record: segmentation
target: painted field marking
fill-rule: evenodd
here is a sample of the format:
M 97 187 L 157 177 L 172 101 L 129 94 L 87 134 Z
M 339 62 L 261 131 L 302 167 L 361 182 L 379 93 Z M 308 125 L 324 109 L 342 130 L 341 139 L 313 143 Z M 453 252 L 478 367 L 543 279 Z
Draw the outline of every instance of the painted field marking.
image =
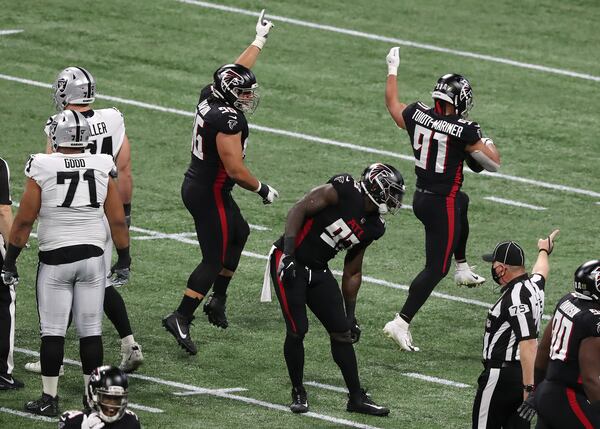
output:
M 322 30 L 329 31 L 336 33 L 394 44 L 404 46 L 454 55 L 487 61 L 554 74 L 561 75 L 594 81 L 600 81 L 600 76 L 596 76 L 564 69 L 556 68 L 513 60 L 505 58 L 471 52 L 451 49 L 429 44 L 420 43 L 408 40 L 390 37 L 348 29 L 306 21 L 275 15 L 268 13 L 267 18 L 276 22 L 278 21 L 305 27 Z M 179 2 L 198 6 L 205 8 L 214 9 L 229 12 L 258 17 L 259 12 L 218 4 L 195 0 L 178 0 Z
M 58 419 L 44 416 L 36 415 L 29 413 L 8 408 L 0 406 L 0 412 L 11 414 L 22 417 L 28 418 L 34 420 L 38 420 L 47 422 L 51 422 L 55 423 L 58 422 Z
M 128 378 L 133 378 L 177 388 L 185 391 L 196 392 L 204 391 L 208 395 L 239 401 L 245 403 L 259 406 L 270 409 L 291 413 L 291 411 L 288 406 L 272 403 L 248 397 L 236 395 L 224 391 L 225 389 L 209 389 L 183 383 L 166 380 L 156 377 L 146 376 L 139 373 L 128 374 Z M 360 429 L 380 429 L 376 427 L 352 421 L 313 412 L 309 412 L 300 415 Z M 22 353 L 27 355 L 39 357 L 39 352 L 27 349 L 15 347 L 14 351 Z M 81 363 L 77 361 L 65 358 L 63 362 L 81 367 Z
M 546 208 L 525 203 L 517 201 L 490 196 L 488 197 L 484 197 L 485 200 L 487 200 L 498 203 L 508 205 L 525 208 L 532 209 L 532 210 L 541 211 L 546 210 Z
M 251 124 L 248 125 L 251 129 L 278 135 L 295 138 L 316 143 L 335 146 L 357 151 L 391 157 L 408 161 L 414 163 L 414 157 L 398 153 L 319 137 L 310 135 Z M 486 176 L 523 183 L 548 189 L 600 198 L 600 192 L 593 191 L 569 186 L 540 181 L 506 174 L 483 171 L 478 174 Z M 195 113 L 122 98 L 98 94 L 97 93 L 96 98 L 167 113 L 171 113 L 189 117 L 193 117 Z M 50 89 L 51 85 L 46 83 L 0 74 L 0 79 Z M 465 169 L 465 173 L 472 173 L 471 169 Z
M 25 30 L 20 29 L 17 29 L 13 30 L 0 30 L 0 36 L 9 35 L 20 33 L 24 31 Z
M 439 384 L 460 388 L 467 388 L 471 387 L 470 385 L 441 378 L 430 376 L 425 375 L 417 373 L 402 373 L 402 375 L 413 378 Z
M 130 408 L 144 411 L 152 413 L 162 413 L 165 412 L 161 409 L 147 406 L 135 403 L 128 402 L 128 408 Z
M 193 390 L 191 391 L 190 391 L 173 392 L 173 395 L 180 396 L 203 395 L 209 393 L 205 390 Z M 213 390 L 223 393 L 231 393 L 247 391 L 248 389 L 239 387 L 241 388 L 238 388 L 215 389 Z

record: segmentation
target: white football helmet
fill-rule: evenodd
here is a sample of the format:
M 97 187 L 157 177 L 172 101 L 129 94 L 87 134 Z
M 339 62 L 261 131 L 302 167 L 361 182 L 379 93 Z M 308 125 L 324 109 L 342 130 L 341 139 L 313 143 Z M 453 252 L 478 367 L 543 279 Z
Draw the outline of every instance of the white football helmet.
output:
M 60 147 L 79 148 L 84 149 L 89 144 L 90 132 L 90 127 L 86 118 L 79 112 L 71 110 L 64 110 L 56 115 L 50 125 L 49 133 L 49 137 L 51 141 L 53 151 L 55 151 Z
M 93 103 L 95 99 L 96 85 L 94 77 L 85 69 L 81 67 L 72 66 L 65 69 L 59 73 L 52 86 L 53 92 L 53 100 L 57 110 L 62 111 L 69 104 L 88 104 Z

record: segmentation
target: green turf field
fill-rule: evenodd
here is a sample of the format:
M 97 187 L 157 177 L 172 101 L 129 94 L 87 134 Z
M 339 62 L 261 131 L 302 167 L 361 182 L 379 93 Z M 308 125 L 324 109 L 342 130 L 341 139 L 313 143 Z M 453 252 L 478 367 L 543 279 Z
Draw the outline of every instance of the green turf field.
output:
M 11 165 L 13 198 L 17 202 L 24 186 L 23 166 L 29 154 L 44 150 L 43 124 L 53 111 L 49 87 L 58 71 L 69 65 L 81 65 L 94 73 L 100 95 L 122 98 L 120 102 L 97 98 L 95 108 L 117 106 L 124 114 L 132 150 L 134 181 L 133 218 L 132 243 L 132 282 L 120 290 L 128 306 L 136 338 L 143 346 L 146 362 L 137 374 L 154 379 L 131 378 L 130 402 L 158 409 L 163 413 L 135 410 L 146 428 L 328 428 L 332 427 L 421 428 L 469 428 L 475 382 L 481 370 L 480 355 L 486 309 L 481 305 L 498 299 L 491 281 L 478 290 L 456 288 L 450 274 L 435 291 L 446 295 L 431 297 L 412 324 L 413 337 L 421 353 L 405 354 L 380 331 L 405 301 L 406 291 L 382 285 L 407 285 L 424 264 L 424 234 L 420 223 L 408 209 L 388 219 L 387 234 L 366 253 L 363 283 L 356 312 L 364 332 L 356 348 L 362 381 L 377 402 L 392 408 L 390 416 L 384 419 L 346 413 L 345 394 L 307 385 L 312 415 L 298 416 L 286 412 L 290 388 L 282 352 L 285 329 L 278 303 L 258 303 L 265 260 L 245 255 L 229 290 L 228 313 L 231 325 L 225 332 L 209 325 L 200 309 L 192 334 L 200 349 L 197 357 L 187 357 L 159 321 L 176 307 L 200 252 L 192 237 L 159 235 L 193 232 L 193 222 L 180 200 L 180 184 L 189 160 L 191 117 L 199 91 L 219 65 L 233 61 L 253 39 L 256 18 L 240 11 L 266 12 L 297 21 L 279 19 L 254 70 L 263 88 L 261 104 L 249 123 L 269 129 L 252 129 L 246 161 L 253 173 L 279 190 L 282 198 L 266 208 L 256 195 L 236 189 L 235 197 L 249 223 L 269 229 L 253 230 L 245 250 L 263 256 L 283 229 L 286 212 L 303 193 L 341 171 L 359 175 L 365 166 L 376 161 L 392 163 L 403 172 L 408 188 L 406 203 L 410 205 L 415 182 L 412 163 L 401 157 L 367 152 L 364 147 L 411 156 L 407 133 L 396 128 L 384 107 L 385 56 L 394 43 L 385 37 L 477 54 L 471 57 L 420 46 L 402 46 L 398 88 L 403 101 L 428 100 L 438 76 L 452 71 L 466 75 L 473 85 L 476 105 L 471 115 L 495 141 L 504 159 L 500 176 L 466 174 L 464 189 L 471 197 L 469 257 L 477 272 L 489 278 L 489 266 L 478 257 L 503 239 L 515 239 L 525 247 L 529 267 L 534 263 L 537 239 L 556 227 L 561 229 L 547 289 L 546 315 L 551 313 L 558 298 L 570 289 L 572 274 L 579 263 L 597 256 L 600 185 L 597 149 L 600 71 L 598 58 L 600 7 L 595 1 L 503 1 L 490 3 L 468 0 L 451 5 L 440 1 L 399 2 L 394 0 L 336 2 L 279 0 L 275 1 L 234 0 L 226 3 L 239 11 L 216 9 L 172 0 L 77 2 L 28 2 L 3 0 L 0 30 L 23 29 L 21 33 L 0 36 L 0 154 Z M 19 258 L 16 347 L 37 352 L 39 343 L 34 287 L 37 242 Z M 22 368 L 31 357 L 16 351 L 14 375 L 26 383 L 25 390 L 0 393 L 0 428 L 45 428 L 57 425 L 8 413 L 40 395 L 41 380 Z M 330 356 L 328 335 L 314 317 L 306 342 L 305 380 L 342 387 L 342 377 Z M 69 364 L 59 386 L 62 410 L 80 406 L 82 379 L 79 368 Z M 105 321 L 105 363 L 119 363 L 119 338 L 109 322 Z M 68 332 L 66 357 L 79 361 L 76 336 Z M 409 377 L 410 372 L 469 385 L 446 385 Z M 485 199 L 491 196 L 545 208 L 541 210 L 503 204 Z M 324 144 L 324 140 L 361 146 L 352 148 Z M 306 22 L 332 26 L 325 29 L 300 25 Z M 201 389 L 248 389 L 243 391 L 197 391 Z M 490 57 L 509 59 L 517 63 L 499 62 Z M 196 389 L 196 395 L 173 395 Z M 332 31 L 332 27 L 358 32 Z

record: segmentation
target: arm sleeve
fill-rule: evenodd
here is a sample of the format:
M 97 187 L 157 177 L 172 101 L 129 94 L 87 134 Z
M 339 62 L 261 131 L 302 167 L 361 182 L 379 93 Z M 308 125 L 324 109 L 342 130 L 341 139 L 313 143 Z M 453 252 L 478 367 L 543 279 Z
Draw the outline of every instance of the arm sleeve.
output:
M 206 120 L 219 132 L 230 135 L 234 135 L 242 132 L 247 125 L 246 119 L 244 115 L 238 112 L 238 113 L 218 111 L 212 110 L 207 116 Z
M 351 175 L 346 173 L 342 173 L 334 176 L 329 179 L 327 183 L 332 184 L 338 195 L 340 201 L 344 200 L 350 197 L 355 192 L 360 192 L 360 185 L 355 181 Z
M 5 205 L 11 205 L 12 203 L 10 195 L 10 171 L 8 165 L 4 159 L 0 158 L 0 204 Z
M 462 135 L 462 139 L 466 144 L 470 145 L 475 143 L 479 141 L 482 137 L 482 132 L 480 127 L 478 123 L 474 122 L 466 121 Z

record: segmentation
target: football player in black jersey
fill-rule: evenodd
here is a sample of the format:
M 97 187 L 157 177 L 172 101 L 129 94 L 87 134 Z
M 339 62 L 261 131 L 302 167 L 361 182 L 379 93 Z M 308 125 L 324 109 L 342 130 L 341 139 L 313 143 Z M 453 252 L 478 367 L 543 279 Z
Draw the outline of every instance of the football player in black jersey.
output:
M 316 315 L 330 335 L 331 351 L 334 360 L 340 368 L 349 392 L 347 411 L 376 415 L 387 415 L 389 410 L 374 403 L 360 386 L 356 357 L 352 344 L 358 341 L 361 333 L 355 317 L 356 298 L 361 282 L 362 261 L 366 248 L 385 233 L 385 224 L 381 215 L 388 212 L 394 213 L 400 208 L 404 192 L 404 182 L 400 173 L 393 167 L 386 164 L 376 163 L 366 168 L 360 181 L 355 181 L 349 174 L 341 174 L 333 177 L 324 185 L 316 187 L 295 204 L 288 213 L 284 235 L 275 242 L 269 260 L 270 275 L 284 315 L 287 331 L 284 347 L 284 353 L 289 375 L 292 383 L 292 402 L 290 409 L 296 413 L 308 412 L 307 394 L 303 385 L 304 353 L 303 339 L 308 329 L 306 305 Z M 346 250 L 341 290 L 327 263 L 341 250 Z
M 439 79 L 432 94 L 434 105 L 433 109 L 420 102 L 407 105 L 398 100 L 397 71 L 399 64 L 399 47 L 391 48 L 387 57 L 388 69 L 385 97 L 387 109 L 399 128 L 405 129 L 409 135 L 413 150 L 417 180 L 413 203 L 414 213 L 425 227 L 426 241 L 426 261 L 424 269 L 415 277 L 410 286 L 408 298 L 397 317 L 385 326 L 384 332 L 407 351 L 419 351 L 412 342 L 409 326 L 414 316 L 426 301 L 437 284 L 447 275 L 453 254 L 456 262 L 456 284 L 472 287 L 482 283 L 486 279 L 473 273 L 466 261 L 466 248 L 469 230 L 467 213 L 469 201 L 467 194 L 460 191 L 463 180 L 463 163 L 465 159 L 475 171 L 495 171 L 499 168 L 500 157 L 491 139 L 483 138 L 479 125 L 466 119 L 473 104 L 472 88 L 462 75 L 446 74 Z
M 68 411 L 62 414 L 58 425 L 59 429 L 138 429 L 142 427 L 136 414 L 127 409 L 128 399 L 128 384 L 127 375 L 117 367 L 109 366 L 102 366 L 93 370 L 88 388 L 88 395 L 91 408 L 83 411 Z
M 575 271 L 574 278 L 575 291 L 564 296 L 557 305 L 551 322 L 546 328 L 535 360 L 535 378 L 536 388 L 533 395 L 519 408 L 521 417 L 531 420 L 537 408 L 538 420 L 536 428 L 540 429 L 585 428 L 600 428 L 600 260 L 592 260 L 583 264 Z
M 277 191 L 265 183 L 261 183 L 247 168 L 244 161 L 249 132 L 246 116 L 254 111 L 259 101 L 257 80 L 251 69 L 263 47 L 267 36 L 273 24 L 265 18 L 262 10 L 256 28 L 256 38 L 233 63 L 225 65 L 216 70 L 213 83 L 201 90 L 192 133 L 191 162 L 184 179 L 181 191 L 183 202 L 193 217 L 203 259 L 189 277 L 183 298 L 178 308 L 163 319 L 163 326 L 174 336 L 181 347 L 191 355 L 197 354 L 197 348 L 190 336 L 189 327 L 195 311 L 212 286 L 214 291 L 204 306 L 204 311 L 212 324 L 225 329 L 229 324 L 225 315 L 226 290 L 236 269 L 249 233 L 249 227 L 231 194 L 232 188 L 236 184 L 259 195 L 265 204 L 271 204 L 278 195 Z

